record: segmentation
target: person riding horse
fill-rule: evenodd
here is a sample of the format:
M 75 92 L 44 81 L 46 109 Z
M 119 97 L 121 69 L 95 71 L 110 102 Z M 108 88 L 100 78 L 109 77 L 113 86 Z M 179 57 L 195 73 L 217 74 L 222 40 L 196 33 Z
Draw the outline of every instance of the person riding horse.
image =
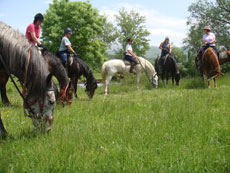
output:
M 163 64 L 164 66 L 165 58 L 166 58 L 171 54 L 172 50 L 171 46 L 169 42 L 169 37 L 166 37 L 164 41 L 160 44 L 159 49 L 163 50 L 161 51 L 161 55 L 158 61 L 158 67 L 161 68 L 162 68 Z M 175 63 L 176 73 L 179 73 L 177 62 L 174 56 L 171 56 L 172 59 Z
M 41 27 L 40 26 L 44 20 L 43 14 L 39 13 L 35 15 L 33 23 L 29 25 L 28 26 L 26 30 L 26 34 L 25 35 L 29 42 L 30 43 L 34 45 L 37 44 L 37 46 L 42 47 L 43 47 L 43 46 L 39 39 L 41 30 Z
M 135 66 L 135 65 L 139 64 L 137 62 L 137 56 L 134 52 L 133 54 L 133 50 L 131 44 L 132 46 L 132 40 L 130 37 L 127 41 L 127 44 L 125 54 L 125 60 L 129 61 L 131 65 L 130 69 L 130 73 L 133 73 L 133 70 Z
M 70 52 L 77 56 L 76 52 L 75 52 L 71 46 L 71 42 L 69 41 L 69 37 L 70 37 L 72 33 L 72 29 L 70 28 L 65 28 L 64 31 L 64 35 L 61 42 L 59 49 L 58 54 L 65 68 L 67 64 L 67 60 L 69 56 Z
M 216 53 L 219 59 L 219 52 L 217 48 L 216 47 L 216 43 L 215 45 L 216 38 L 215 34 L 211 32 L 211 27 L 209 26 L 205 26 L 204 29 L 205 34 L 203 36 L 203 45 L 200 49 L 198 53 L 198 57 L 200 62 L 201 62 L 203 54 L 207 48 L 211 47 L 212 48 L 213 48 Z

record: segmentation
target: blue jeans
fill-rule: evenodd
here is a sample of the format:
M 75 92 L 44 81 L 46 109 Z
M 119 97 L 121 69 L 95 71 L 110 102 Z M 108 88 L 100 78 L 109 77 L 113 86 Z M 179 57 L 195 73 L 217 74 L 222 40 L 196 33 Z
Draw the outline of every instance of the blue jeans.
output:
M 63 50 L 65 51 L 59 51 L 59 56 L 61 60 L 61 61 L 64 65 L 67 61 L 67 59 L 69 55 L 69 51 L 67 50 Z
M 137 62 L 135 58 L 133 56 L 125 55 L 125 59 L 129 61 L 129 62 L 133 62 L 133 63 L 137 64 Z

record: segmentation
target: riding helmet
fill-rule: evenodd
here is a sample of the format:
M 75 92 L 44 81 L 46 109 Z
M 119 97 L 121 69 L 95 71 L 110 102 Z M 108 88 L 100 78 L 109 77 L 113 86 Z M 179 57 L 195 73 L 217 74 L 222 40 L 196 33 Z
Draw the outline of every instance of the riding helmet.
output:
M 204 29 L 205 30 L 211 31 L 211 27 L 209 26 L 205 26 Z
M 72 29 L 70 28 L 65 28 L 64 31 L 65 34 L 68 33 L 72 34 Z
M 165 40 L 169 40 L 169 37 L 167 36 L 166 35 Z
M 41 13 L 37 13 L 34 18 L 34 22 L 40 21 L 43 22 L 44 20 L 44 18 L 42 14 Z

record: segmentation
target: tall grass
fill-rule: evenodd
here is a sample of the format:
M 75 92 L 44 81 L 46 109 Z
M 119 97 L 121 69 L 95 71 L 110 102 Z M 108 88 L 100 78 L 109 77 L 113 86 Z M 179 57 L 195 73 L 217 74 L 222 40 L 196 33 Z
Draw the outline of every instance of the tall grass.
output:
M 95 97 L 90 101 L 84 93 L 84 89 L 79 88 L 79 99 L 75 99 L 72 106 L 61 107 L 56 105 L 55 112 L 55 120 L 51 133 L 47 135 L 37 134 L 34 133 L 32 124 L 29 118 L 24 117 L 22 107 L 22 102 L 15 90 L 10 84 L 8 85 L 9 97 L 13 105 L 12 107 L 7 107 L 1 106 L 1 113 L 10 137 L 5 141 L 0 141 L 0 172 L 230 172 L 230 97 L 230 76 L 225 76 L 218 79 L 219 89 L 208 89 L 203 85 L 199 79 L 182 79 L 179 87 L 170 85 L 166 87 L 161 86 L 157 89 L 151 89 L 146 78 L 143 76 L 141 80 L 141 89 L 137 91 L 134 76 L 126 76 L 124 80 L 119 83 L 112 83 L 109 96 L 103 96 L 103 86 L 97 89 Z

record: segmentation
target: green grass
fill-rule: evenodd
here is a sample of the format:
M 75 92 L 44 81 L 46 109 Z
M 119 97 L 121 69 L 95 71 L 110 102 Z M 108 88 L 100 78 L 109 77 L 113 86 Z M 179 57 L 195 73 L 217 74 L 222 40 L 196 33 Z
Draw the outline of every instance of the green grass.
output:
M 230 76 L 227 75 L 217 80 L 219 88 L 207 89 L 207 84 L 204 85 L 202 80 L 198 79 L 182 79 L 179 87 L 171 85 L 171 80 L 168 87 L 162 87 L 162 85 L 157 89 L 152 89 L 144 76 L 141 81 L 141 90 L 136 90 L 135 76 L 128 76 L 118 84 L 114 82 L 111 86 L 111 93 L 107 96 L 103 96 L 103 86 L 97 89 L 95 96 L 92 100 L 88 99 L 82 88 L 79 88 L 79 99 L 74 101 L 72 106 L 61 107 L 56 105 L 55 112 L 55 119 L 51 133 L 47 135 L 40 134 L 38 135 L 34 134 L 31 120 L 23 116 L 22 101 L 11 83 L 8 84 L 8 93 L 13 106 L 9 107 L 1 106 L 1 112 L 5 126 L 9 134 L 7 141 L 0 141 L 0 172 L 230 172 Z

